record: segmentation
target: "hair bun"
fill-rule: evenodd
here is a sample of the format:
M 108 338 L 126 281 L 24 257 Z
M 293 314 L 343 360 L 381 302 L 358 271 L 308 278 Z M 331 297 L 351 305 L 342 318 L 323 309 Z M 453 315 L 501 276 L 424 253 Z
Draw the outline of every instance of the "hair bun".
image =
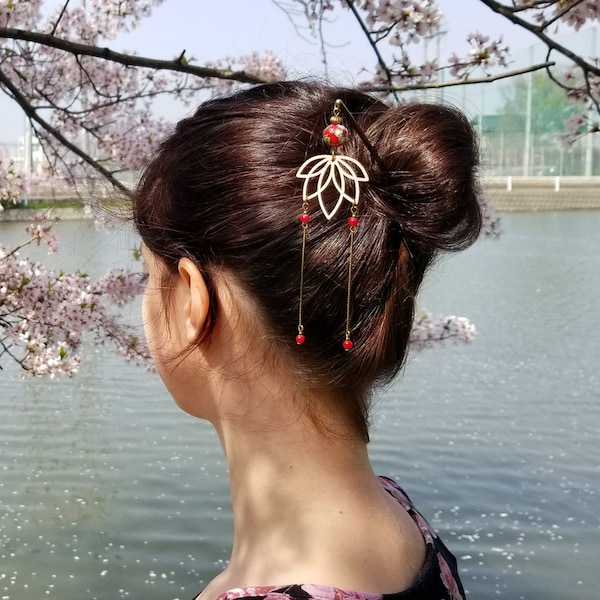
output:
M 383 204 L 378 207 L 399 225 L 409 246 L 427 254 L 440 250 L 457 250 L 467 247 L 478 236 L 481 226 L 481 214 L 476 173 L 479 162 L 477 141 L 472 128 L 463 114 L 451 107 L 433 104 L 409 103 L 387 109 L 372 125 L 367 134 L 375 143 L 378 152 L 387 169 L 379 175 L 375 173 L 372 180 L 378 198 Z

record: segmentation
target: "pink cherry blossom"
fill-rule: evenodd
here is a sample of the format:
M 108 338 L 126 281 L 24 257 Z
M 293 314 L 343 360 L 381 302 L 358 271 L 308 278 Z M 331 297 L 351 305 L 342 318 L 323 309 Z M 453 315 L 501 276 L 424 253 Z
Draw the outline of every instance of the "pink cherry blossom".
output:
M 27 374 L 55 376 L 61 374 L 72 375 L 76 373 L 81 362 L 80 352 L 85 338 L 93 339 L 97 344 L 111 343 L 126 359 L 150 366 L 150 357 L 138 331 L 133 327 L 122 323 L 116 308 L 122 307 L 137 297 L 143 288 L 140 274 L 116 269 L 95 280 L 82 273 L 65 274 L 21 256 L 22 250 L 29 244 L 47 244 L 51 251 L 56 250 L 56 240 L 51 231 L 51 225 L 43 220 L 26 227 L 30 238 L 18 248 L 10 249 L 0 243 L 0 366 L 5 359 L 15 360 Z
M 0 211 L 5 210 L 1 202 L 12 203 L 16 203 L 23 195 L 25 186 L 23 179 L 13 160 L 0 159 Z
M 421 350 L 437 345 L 441 342 L 450 341 L 456 342 L 469 343 L 474 340 L 476 333 L 475 327 L 467 318 L 451 315 L 447 316 L 441 315 L 434 315 L 425 310 L 421 310 L 416 315 L 410 337 L 411 347 L 417 350 Z

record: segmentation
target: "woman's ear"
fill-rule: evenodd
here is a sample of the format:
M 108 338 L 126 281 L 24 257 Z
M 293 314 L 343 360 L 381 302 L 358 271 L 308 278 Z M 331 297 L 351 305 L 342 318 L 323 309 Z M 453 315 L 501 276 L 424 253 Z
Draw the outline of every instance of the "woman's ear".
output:
M 188 343 L 193 342 L 203 330 L 207 320 L 209 312 L 210 297 L 204 277 L 194 262 L 188 258 L 181 258 L 178 264 L 178 271 L 181 278 L 186 296 L 184 303 L 185 330 Z

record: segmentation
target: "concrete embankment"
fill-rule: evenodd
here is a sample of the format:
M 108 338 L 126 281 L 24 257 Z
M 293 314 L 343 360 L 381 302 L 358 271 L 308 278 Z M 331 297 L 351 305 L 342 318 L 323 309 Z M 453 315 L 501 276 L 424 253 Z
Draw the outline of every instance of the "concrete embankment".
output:
M 514 178 L 505 177 L 501 178 L 489 178 L 484 183 L 485 187 L 500 212 L 526 211 L 551 211 L 600 209 L 600 177 L 587 178 L 573 177 L 564 177 Z
M 0 211 L 0 222 L 5 221 L 23 221 L 32 222 L 37 215 L 43 214 L 51 221 L 56 219 L 61 220 L 79 220 L 92 217 L 82 209 L 76 208 L 63 208 L 57 207 L 55 208 L 38 209 L 30 208 L 20 208 Z

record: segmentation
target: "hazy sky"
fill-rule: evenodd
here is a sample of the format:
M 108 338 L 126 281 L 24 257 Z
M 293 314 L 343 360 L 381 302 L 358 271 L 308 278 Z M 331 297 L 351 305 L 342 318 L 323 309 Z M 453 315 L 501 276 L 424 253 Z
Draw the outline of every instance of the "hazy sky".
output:
M 212 59 L 228 55 L 244 54 L 254 49 L 273 51 L 289 65 L 297 61 L 302 70 L 303 64 L 314 64 L 317 48 L 313 39 L 303 42 L 295 32 L 286 15 L 270 0 L 222 0 L 218 3 L 211 0 L 167 0 L 138 30 L 118 40 L 118 45 L 124 48 L 130 46 L 147 53 L 159 50 L 166 54 L 177 55 L 184 46 L 187 51 L 200 59 Z M 519 49 L 531 42 L 522 31 L 497 15 L 477 0 L 438 0 L 438 4 L 445 14 L 448 32 L 447 39 L 448 48 L 466 48 L 465 37 L 474 30 L 489 32 L 495 36 L 502 34 L 512 48 Z M 328 28 L 327 33 L 335 36 L 340 43 L 347 43 L 355 35 L 361 35 L 347 12 L 348 17 L 339 19 Z M 340 47 L 339 54 L 346 54 L 348 48 Z
M 227 56 L 235 57 L 254 51 L 271 50 L 288 65 L 290 76 L 314 73 L 320 69 L 320 59 L 316 42 L 306 31 L 304 41 L 294 29 L 285 13 L 270 0 L 167 0 L 135 31 L 124 35 L 108 44 L 112 48 L 120 50 L 133 50 L 143 55 L 168 59 L 179 55 L 183 49 L 200 64 Z M 447 35 L 442 38 L 440 44 L 441 56 L 447 56 L 454 50 L 460 53 L 466 51 L 467 45 L 465 39 L 468 33 L 477 30 L 495 37 L 501 34 L 512 50 L 519 50 L 531 44 L 533 40 L 521 30 L 513 26 L 476 0 L 439 0 L 439 4 L 446 16 Z M 331 54 L 334 76 L 337 83 L 352 84 L 359 64 L 374 65 L 370 51 L 350 17 L 346 15 L 328 27 L 327 34 L 332 43 Z M 0 97 L 0 145 L 13 144 L 22 133 L 24 119 L 19 109 L 6 99 Z M 428 56 L 433 57 L 435 50 L 432 42 Z M 423 54 L 423 50 L 414 48 L 418 56 Z M 179 118 L 182 114 L 173 114 L 173 119 Z M 353 39 L 362 42 L 349 44 Z

